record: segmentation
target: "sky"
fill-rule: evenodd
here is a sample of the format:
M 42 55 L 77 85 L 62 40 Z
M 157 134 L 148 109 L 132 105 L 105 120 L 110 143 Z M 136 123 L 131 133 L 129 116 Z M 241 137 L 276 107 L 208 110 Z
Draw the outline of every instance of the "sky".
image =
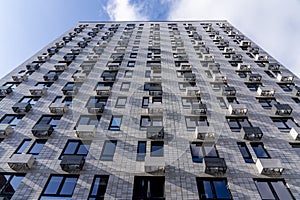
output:
M 220 0 L 42 0 L 11 0 L 7 1 L 1 0 L 0 5 L 0 78 L 7 74 L 13 69 L 21 64 L 45 46 L 74 26 L 80 21 L 106 21 L 117 20 L 121 21 L 138 20 L 193 20 L 216 19 L 227 20 L 244 34 L 251 39 L 287 68 L 300 77 L 300 0 L 228 0 L 224 1 Z

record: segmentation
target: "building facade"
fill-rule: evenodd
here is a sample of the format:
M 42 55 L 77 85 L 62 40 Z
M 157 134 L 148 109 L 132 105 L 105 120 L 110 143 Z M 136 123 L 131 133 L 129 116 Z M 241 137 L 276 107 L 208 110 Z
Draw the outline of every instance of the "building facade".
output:
M 226 21 L 181 21 L 177 22 L 81 22 L 58 38 L 0 80 L 0 132 L 1 136 L 0 157 L 0 199 L 275 199 L 300 199 L 300 131 L 299 88 L 300 80 L 261 48 Z

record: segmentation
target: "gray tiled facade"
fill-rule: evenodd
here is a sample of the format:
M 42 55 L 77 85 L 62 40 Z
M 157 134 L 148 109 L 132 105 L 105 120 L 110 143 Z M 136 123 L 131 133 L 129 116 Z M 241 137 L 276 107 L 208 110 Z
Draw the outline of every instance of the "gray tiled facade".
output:
M 104 199 L 147 199 L 151 199 L 152 192 L 149 185 L 144 197 L 134 193 L 135 177 L 164 177 L 163 187 L 155 188 L 163 193 L 160 199 L 222 199 L 217 186 L 212 186 L 215 198 L 208 198 L 208 189 L 203 186 L 205 195 L 201 195 L 200 187 L 196 180 L 226 180 L 226 187 L 230 192 L 229 199 L 264 199 L 257 182 L 268 182 L 275 199 L 300 199 L 300 145 L 297 141 L 300 137 L 292 137 L 291 132 L 300 133 L 300 127 L 297 122 L 300 118 L 298 86 L 300 79 L 226 21 L 182 21 L 178 22 L 81 22 L 73 28 L 51 43 L 0 80 L 0 85 L 4 85 L 8 82 L 19 84 L 9 93 L 1 86 L 0 116 L 2 125 L 12 124 L 13 132 L 2 136 L 0 156 L 0 175 L 25 175 L 15 191 L 7 195 L 1 187 L 0 196 L 8 196 L 13 199 L 38 199 L 46 195 L 46 189 L 50 175 L 74 175 L 78 178 L 71 196 L 53 195 L 53 199 L 88 199 L 95 175 L 109 175 Z M 67 141 L 79 140 L 89 150 L 82 169 L 67 170 L 62 167 L 60 156 L 65 151 Z M 21 155 L 28 154 L 36 139 L 47 140 L 31 167 L 27 168 L 14 169 L 8 164 L 24 139 L 31 139 Z M 78 48 L 80 52 L 68 65 L 43 95 L 32 95 L 29 89 L 37 89 L 37 82 L 45 82 L 45 75 L 59 64 L 65 64 L 65 55 L 76 51 Z M 44 131 L 50 135 L 34 135 L 32 130 L 44 115 L 52 117 L 61 116 L 52 133 Z M 25 96 L 41 96 L 29 111 L 15 111 L 11 108 Z M 52 111 L 48 108 L 57 96 L 72 97 L 72 103 L 67 106 L 66 112 Z M 224 158 L 226 165 L 226 172 L 214 167 L 210 173 L 204 171 L 208 157 Z M 116 76 L 111 78 L 113 84 L 107 97 L 96 93 L 98 82 L 108 83 L 106 74 L 116 72 Z M 94 126 L 95 130 L 86 129 L 84 134 L 77 136 L 79 124 L 89 124 L 79 118 L 85 115 L 100 119 Z M 89 111 L 87 104 L 90 97 L 101 97 L 106 100 L 104 110 L 93 112 Z M 275 113 L 276 109 L 273 105 L 263 107 L 259 101 L 270 101 L 275 99 L 279 104 L 288 104 L 293 113 Z M 244 138 L 242 126 L 259 127 L 263 134 L 261 138 L 250 139 Z M 105 141 L 117 141 L 112 161 L 103 160 Z M 200 162 L 192 158 L 192 142 L 209 147 L 199 156 Z M 151 156 L 151 143 L 163 142 L 163 157 Z M 146 153 L 144 161 L 137 161 L 138 141 L 146 141 Z M 246 145 L 254 163 L 246 163 L 238 146 L 240 142 Z M 72 95 L 63 93 L 63 89 L 68 82 L 73 82 L 80 89 Z M 269 155 L 260 159 L 252 144 L 262 144 Z M 271 166 L 260 172 L 257 166 L 258 160 L 271 160 Z M 13 127 L 13 121 L 5 121 L 6 115 L 23 115 L 22 119 Z M 48 55 L 51 47 L 56 47 L 57 51 L 44 62 L 39 61 L 40 55 Z M 146 135 L 153 127 L 155 136 L 160 134 L 157 129 L 163 130 L 163 138 L 151 138 Z M 121 117 L 119 130 L 110 130 L 117 121 L 110 121 L 114 117 Z M 246 113 L 231 113 L 229 107 L 243 107 Z M 196 138 L 195 129 L 204 134 L 211 133 L 214 137 Z M 236 94 L 229 97 L 224 94 L 224 89 L 234 87 Z M 283 183 L 282 189 L 288 193 L 279 193 L 273 183 Z M 27 66 L 38 61 L 39 69 L 30 71 Z M 115 106 L 119 97 L 126 99 L 125 105 Z M 91 70 L 83 70 L 82 66 L 88 62 L 93 63 Z M 16 76 L 28 72 L 26 80 L 17 80 Z M 81 80 L 75 79 L 77 69 L 84 75 Z M 259 89 L 265 90 L 270 89 L 274 94 L 260 94 Z M 261 80 L 251 80 L 251 75 L 261 74 Z M 209 156 L 215 145 L 218 156 Z M 149 105 L 143 106 L 143 97 L 149 98 Z M 79 42 L 86 42 L 87 46 L 83 48 L 79 47 Z M 154 91 L 153 86 L 161 86 L 162 90 Z M 244 48 L 242 44 L 248 40 L 251 44 Z M 59 49 L 56 44 L 62 42 L 66 44 Z M 109 69 L 109 63 L 113 63 L 116 70 Z M 130 61 L 136 62 L 132 68 L 127 65 Z M 72 41 L 64 42 L 67 36 L 71 37 Z M 251 66 L 247 71 L 238 68 Z M 149 164 L 154 170 L 145 170 Z M 150 71 L 150 77 L 145 76 L 146 71 Z M 271 69 L 272 66 L 280 66 L 279 69 Z M 238 121 L 248 119 L 250 123 Z M 236 119 L 238 123 L 227 123 Z M 199 106 L 195 112 L 192 106 Z M 191 89 L 199 92 L 187 92 Z M 280 165 L 276 165 L 275 160 L 279 161 Z M 284 169 L 282 173 L 275 171 Z M 136 58 L 131 54 L 136 52 Z

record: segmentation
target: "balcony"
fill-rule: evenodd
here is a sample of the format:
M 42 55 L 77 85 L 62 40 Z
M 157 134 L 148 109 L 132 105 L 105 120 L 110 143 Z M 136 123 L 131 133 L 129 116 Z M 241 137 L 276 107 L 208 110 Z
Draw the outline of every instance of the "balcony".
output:
M 269 61 L 269 60 L 268 56 L 261 56 L 263 55 L 256 54 L 255 57 L 255 62 L 266 63 L 270 62 Z
M 39 69 L 40 68 L 40 64 L 38 63 L 32 63 L 27 65 L 26 64 L 26 69 L 29 71 L 34 71 Z
M 73 171 L 83 170 L 81 169 L 83 168 L 85 161 L 84 156 L 80 155 L 64 155 L 61 161 L 60 165 L 62 169 L 63 170 L 68 172 Z
M 300 87 L 296 86 L 295 85 L 292 91 L 292 93 L 296 96 L 300 96 Z
M 77 55 L 81 53 L 81 49 L 79 48 L 72 48 L 71 50 L 72 54 Z
M 226 163 L 224 158 L 213 158 L 205 157 L 204 160 L 204 169 L 205 173 L 210 174 L 222 174 L 226 173 L 227 169 Z
M 31 169 L 35 161 L 35 160 L 32 154 L 13 154 L 13 156 L 8 160 L 8 164 L 10 168 L 16 171 L 22 171 Z
M 43 76 L 43 77 L 45 81 L 56 81 L 58 79 L 58 75 L 55 73 L 50 73 Z
M 43 54 L 37 57 L 39 61 L 45 62 L 49 60 L 50 58 L 49 54 L 45 53 L 46 54 Z
M 163 92 L 162 90 L 162 86 L 160 85 L 156 85 L 152 86 L 152 84 L 149 89 L 149 95 L 152 96 L 158 97 L 162 96 Z
M 75 83 L 76 82 L 84 82 L 85 81 L 87 76 L 86 73 L 85 73 L 81 71 L 77 73 L 72 76 Z
M 261 139 L 263 135 L 263 133 L 259 127 L 242 127 L 241 132 L 242 138 L 246 140 L 254 141 L 261 140 Z
M 80 48 L 85 48 L 88 44 L 88 42 L 86 41 L 81 41 L 77 43 Z
M 42 137 L 49 136 L 53 133 L 54 129 L 50 124 L 37 124 L 33 127 L 32 132 L 35 137 Z
M 85 61 L 79 66 L 81 67 L 83 71 L 91 71 L 93 68 L 96 62 L 92 61 Z
M 239 116 L 243 116 L 247 115 L 248 110 L 246 106 L 242 104 L 230 104 L 228 107 L 229 114 L 232 115 Z
M 87 107 L 89 113 L 98 114 L 98 113 L 102 113 L 104 112 L 105 104 L 103 103 L 91 103 L 93 104 L 89 104 L 85 107 Z
M 199 89 L 196 87 L 186 87 L 186 94 L 187 96 L 196 97 L 200 97 L 200 89 Z
M 239 46 L 244 50 L 245 50 L 249 47 L 251 47 L 251 42 L 247 40 L 242 40 L 239 42 Z
M 120 69 L 120 63 L 110 63 L 106 66 L 110 69 L 109 70 L 115 71 Z
M 228 97 L 232 97 L 236 96 L 236 89 L 232 86 L 226 86 L 222 87 L 222 95 Z
M 207 107 L 206 104 L 198 103 L 192 103 L 191 106 L 191 114 L 196 115 L 206 115 L 207 111 Z
M 268 70 L 275 71 L 279 71 L 280 67 L 280 64 L 276 63 L 266 63 L 266 69 Z
M 238 63 L 237 67 L 237 71 L 240 72 L 251 72 L 251 65 L 241 64 L 243 63 Z
M 20 82 L 24 81 L 28 81 L 28 74 L 27 76 L 26 72 L 22 72 L 24 73 L 21 73 L 17 75 L 13 75 L 12 77 L 13 81 Z
M 281 159 L 257 159 L 256 164 L 256 166 L 260 174 L 267 175 L 281 175 L 283 173 L 284 169 L 280 160 Z
M 216 73 L 220 73 L 220 64 L 218 63 L 212 63 L 208 64 L 209 71 L 210 69 L 213 74 Z
M 148 109 L 148 114 L 151 115 L 163 115 L 163 110 L 164 112 L 163 106 L 159 104 L 149 104 Z
M 146 132 L 148 140 L 149 139 L 163 139 L 164 137 L 164 127 L 162 126 L 151 126 L 147 127 L 147 132 Z
M 251 74 L 247 74 L 247 80 L 252 83 L 260 83 L 262 78 L 263 77 L 259 74 L 255 73 L 249 73 Z
M 5 96 L 13 92 L 12 88 L 9 86 L 0 86 L 0 95 Z
M 64 103 L 52 103 L 49 105 L 49 109 L 51 113 L 60 114 L 66 113 L 68 108 L 66 104 Z
M 184 80 L 185 81 L 195 81 L 196 79 L 196 75 L 193 73 L 185 73 L 183 74 Z
M 257 47 L 252 47 L 250 48 L 249 49 L 249 54 L 250 52 L 252 56 L 253 55 L 255 58 L 255 55 L 259 54 L 259 48 Z
M 47 51 L 49 54 L 50 55 L 52 56 L 53 55 L 59 51 L 57 47 L 50 47 L 52 48 L 48 48 Z
M 38 87 L 37 85 L 37 87 L 30 89 L 29 90 L 31 94 L 31 95 L 40 96 L 45 95 L 47 90 L 45 87 Z
M 150 81 L 153 82 L 159 82 L 159 84 L 162 80 L 161 73 L 151 73 L 150 77 Z
M 30 111 L 32 107 L 30 103 L 16 103 L 12 108 L 15 113 L 25 113 Z
M 208 127 L 203 127 L 197 126 L 195 130 L 195 139 L 202 140 L 210 141 L 214 141 L 215 139 L 215 134 L 212 128 Z
M 294 140 L 300 140 L 300 129 L 298 128 L 293 128 L 290 130 L 290 134 Z
M 277 75 L 277 80 L 282 83 L 292 83 L 294 78 L 292 75 L 283 75 L 279 73 Z
M 109 86 L 97 86 L 96 90 L 96 94 L 103 97 L 106 97 L 110 96 L 111 92 L 111 87 Z
M 262 86 L 258 87 L 257 92 L 259 96 L 264 97 L 274 97 L 275 95 L 275 90 L 267 87 L 260 87 Z
M 222 53 L 225 54 L 234 54 L 235 53 L 235 49 L 230 47 L 225 47 Z
M 97 62 L 99 60 L 100 56 L 96 54 L 91 54 L 87 56 L 87 60 L 89 61 L 93 61 Z
M 61 48 L 65 46 L 65 42 L 63 41 L 55 43 L 55 45 L 57 48 Z
M 151 157 L 147 155 L 145 159 L 144 169 L 146 173 L 148 173 L 163 174 L 165 171 L 165 161 L 164 157 Z
M 243 60 L 243 56 L 240 54 L 231 54 L 231 56 L 229 60 L 228 61 L 228 62 L 233 63 L 242 63 L 243 62 L 242 58 Z
M 6 137 L 8 135 L 13 133 L 14 131 L 14 129 L 9 125 L 11 124 L 0 124 L 0 138 Z
M 283 116 L 289 116 L 292 112 L 293 109 L 287 104 L 275 104 L 272 106 L 272 110 L 273 114 Z
M 62 64 L 55 64 L 54 66 L 55 70 L 62 71 L 66 70 L 67 68 L 67 64 L 65 63 L 66 64 L 60 63 Z
M 96 130 L 96 126 L 94 125 L 78 125 L 76 128 L 76 136 L 82 138 L 90 138 L 95 136 Z
M 209 54 L 205 54 L 207 55 L 202 55 L 202 57 L 200 59 L 201 62 L 214 62 L 215 60 L 214 56 Z
M 74 85 L 68 85 L 64 86 L 62 90 L 64 95 L 67 95 L 72 96 L 76 95 L 78 91 L 78 87 Z
M 219 84 L 227 84 L 227 77 L 225 75 L 213 74 L 213 82 Z

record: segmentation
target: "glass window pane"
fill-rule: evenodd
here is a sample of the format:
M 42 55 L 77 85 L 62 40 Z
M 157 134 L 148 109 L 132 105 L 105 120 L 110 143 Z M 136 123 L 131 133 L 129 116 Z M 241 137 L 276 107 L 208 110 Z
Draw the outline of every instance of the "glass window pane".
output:
M 229 192 L 227 188 L 227 185 L 225 180 L 217 180 L 213 181 L 213 182 L 216 194 L 216 197 L 220 199 L 230 199 L 230 197 L 231 197 Z
M 280 199 L 289 200 L 293 200 L 293 198 L 288 190 L 284 184 L 283 181 L 272 181 L 271 183 L 276 193 L 279 198 Z
M 213 199 L 214 197 L 211 185 L 211 181 L 207 181 L 205 180 L 204 179 L 203 184 L 205 195 L 205 197 L 209 199 Z
M 267 182 L 257 181 L 255 183 L 259 192 L 260 195 L 262 199 L 275 200 L 275 198 Z
M 77 141 L 69 141 L 66 148 L 65 149 L 63 154 L 74 154 L 76 150 L 76 149 L 79 144 Z
M 161 142 L 151 142 L 151 156 L 153 156 L 162 157 L 163 155 L 163 143 Z
M 60 192 L 61 195 L 72 195 L 75 187 L 76 186 L 77 178 L 73 178 L 74 177 L 70 178 L 66 178 L 63 186 Z
M 19 154 L 23 153 L 25 149 L 26 149 L 29 144 L 31 140 L 32 139 L 25 139 L 27 140 L 23 140 L 21 144 L 15 153 L 18 154 Z
M 77 152 L 78 155 L 87 155 L 88 154 L 88 150 L 90 145 L 84 144 L 86 145 L 82 144 L 79 146 L 79 148 Z
M 19 185 L 24 177 L 25 176 L 19 175 L 14 175 L 10 182 L 10 186 L 12 187 L 14 191 L 16 191 Z
M 43 147 L 46 142 L 46 140 L 36 140 L 29 152 L 31 154 L 39 154 Z
M 251 143 L 251 145 L 258 159 L 259 158 L 268 158 L 270 157 L 264 147 L 263 144 L 257 143 L 259 144 L 253 143 Z
M 63 178 L 64 177 L 58 176 L 52 176 L 49 182 L 45 191 L 44 190 L 44 194 L 56 194 Z

